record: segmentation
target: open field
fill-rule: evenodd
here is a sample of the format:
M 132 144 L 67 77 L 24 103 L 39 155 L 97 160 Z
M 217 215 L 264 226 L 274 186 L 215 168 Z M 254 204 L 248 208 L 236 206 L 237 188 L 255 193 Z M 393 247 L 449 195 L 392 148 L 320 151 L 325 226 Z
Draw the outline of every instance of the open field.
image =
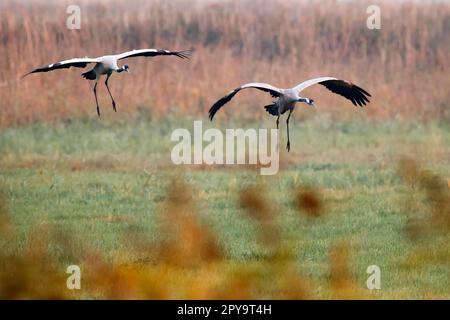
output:
M 170 150 L 175 143 L 170 141 L 170 132 L 177 127 L 192 128 L 192 119 L 156 121 L 136 120 L 114 122 L 89 120 L 49 125 L 39 124 L 0 130 L 0 181 L 9 209 L 14 241 L 2 242 L 3 252 L 26 257 L 42 243 L 64 278 L 64 265 L 79 264 L 87 270 L 92 266 L 86 252 L 96 252 L 99 260 L 110 266 L 109 272 L 123 268 L 139 269 L 145 276 L 133 274 L 126 279 L 140 289 L 97 293 L 111 297 L 163 297 L 190 298 L 221 297 L 281 297 L 276 281 L 283 273 L 273 271 L 274 265 L 267 262 L 273 250 L 289 252 L 290 261 L 303 291 L 301 296 L 290 284 L 291 294 L 286 297 L 329 298 L 335 297 L 384 298 L 450 298 L 450 280 L 448 232 L 422 231 L 420 236 L 411 234 L 410 225 L 427 221 L 432 206 L 418 186 L 412 187 L 402 177 L 402 169 L 409 166 L 405 158 L 415 159 L 417 166 L 438 177 L 438 185 L 448 197 L 447 181 L 450 177 L 450 127 L 446 124 L 431 123 L 426 125 L 407 122 L 379 122 L 365 121 L 332 123 L 327 117 L 319 115 L 307 121 L 293 121 L 293 153 L 281 152 L 281 172 L 275 176 L 260 176 L 257 170 L 241 168 L 177 167 L 170 163 Z M 263 196 L 272 215 L 270 225 L 247 214 L 241 194 L 257 188 L 256 197 Z M 167 261 L 159 256 L 156 244 L 165 243 L 162 248 L 172 248 L 165 240 L 168 234 L 189 238 L 195 249 L 186 248 Z M 319 209 L 310 214 L 297 208 L 295 200 L 302 189 L 311 191 L 319 200 Z M 216 252 L 211 267 L 206 254 L 206 262 L 196 266 L 194 257 L 202 248 L 202 236 L 212 235 Z M 376 264 L 382 269 L 382 290 L 374 293 L 366 289 L 366 267 Z M 172 215 L 179 194 L 187 194 L 181 206 L 189 206 L 189 195 L 193 195 L 191 218 Z M 231 274 L 250 274 L 259 270 L 259 280 L 249 284 L 249 294 L 242 284 L 231 290 L 236 280 Z M 150 293 L 142 288 L 149 277 L 155 284 L 155 268 L 166 275 L 164 284 L 155 285 Z M 182 232 L 196 232 L 190 218 L 201 220 L 201 234 L 191 238 Z M 351 294 L 344 290 L 333 272 L 344 278 L 347 273 Z M 221 123 L 219 127 L 239 127 L 239 121 Z M 97 296 L 91 291 L 82 291 L 76 297 Z M 266 232 L 279 235 L 272 238 L 259 237 Z M 438 207 L 448 211 L 448 202 L 441 202 Z M 348 270 L 338 262 L 348 258 Z M 333 258 L 334 251 L 349 256 Z M 274 123 L 266 122 L 256 126 L 272 127 Z M 168 295 L 160 286 L 173 288 Z

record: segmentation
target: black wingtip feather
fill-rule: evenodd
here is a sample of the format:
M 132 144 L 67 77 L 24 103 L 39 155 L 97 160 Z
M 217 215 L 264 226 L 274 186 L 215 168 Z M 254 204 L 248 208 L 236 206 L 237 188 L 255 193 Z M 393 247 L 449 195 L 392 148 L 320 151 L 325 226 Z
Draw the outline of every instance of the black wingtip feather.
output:
M 361 107 L 366 105 L 366 104 L 370 102 L 370 101 L 367 97 L 367 96 L 370 97 L 372 96 L 366 91 L 360 87 L 355 85 L 354 84 L 355 90 L 355 92 L 358 97 L 361 104 L 360 105 Z
M 191 55 L 192 57 L 193 50 L 191 49 L 182 51 L 174 52 L 174 55 L 182 59 L 190 59 Z
M 45 68 L 43 66 L 42 68 L 38 68 L 34 69 L 31 71 L 23 75 L 21 78 L 22 79 L 26 77 L 31 74 L 41 72 L 46 72 L 42 70 Z
M 220 108 L 221 108 L 233 98 L 241 89 L 242 88 L 236 88 L 226 95 L 217 101 L 209 110 L 209 119 L 212 121 L 215 115 Z
M 276 97 L 280 96 L 281 93 L 278 91 L 274 91 L 278 89 L 276 89 L 265 86 L 252 85 L 246 84 L 248 85 L 241 86 L 236 88 L 231 91 L 226 95 L 220 99 L 210 108 L 209 113 L 209 118 L 212 122 L 214 116 L 220 108 L 221 108 L 233 98 L 240 90 L 248 88 L 253 88 L 261 90 L 270 93 L 272 97 Z
M 29 72 L 27 73 L 23 75 L 22 75 L 20 79 L 23 79 L 32 73 L 34 72 Z
M 356 85 L 353 86 L 358 89 L 358 91 L 362 92 L 363 94 L 363 95 L 371 97 L 371 94 L 367 92 L 367 91 L 360 87 Z
M 331 91 L 344 97 L 351 101 L 353 105 L 362 107 L 366 105 L 366 104 L 370 102 L 367 97 L 371 97 L 370 93 L 358 86 L 352 83 L 341 80 L 329 80 L 319 83 L 321 84 Z
M 226 101 L 227 96 L 225 97 L 224 97 L 219 100 L 210 108 L 209 113 L 209 117 L 210 121 L 212 121 L 215 115 L 220 108 L 226 103 L 227 103 L 227 99 Z

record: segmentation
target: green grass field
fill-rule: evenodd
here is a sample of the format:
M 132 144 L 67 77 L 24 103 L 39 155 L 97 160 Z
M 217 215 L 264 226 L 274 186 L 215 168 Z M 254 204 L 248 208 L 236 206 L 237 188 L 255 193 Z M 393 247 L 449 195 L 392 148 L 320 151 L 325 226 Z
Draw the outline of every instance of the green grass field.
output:
M 276 212 L 275 226 L 280 230 L 282 242 L 294 255 L 299 272 L 315 282 L 313 296 L 321 298 L 331 298 L 328 281 L 330 277 L 330 250 L 343 242 L 349 248 L 351 273 L 356 283 L 373 298 L 403 298 L 450 297 L 449 241 L 447 235 L 428 233 L 419 240 L 409 237 L 406 229 L 408 220 L 422 218 L 427 214 L 426 203 L 411 195 L 411 190 L 398 174 L 401 158 L 413 158 L 418 165 L 441 178 L 448 193 L 447 181 L 450 177 L 450 125 L 436 123 L 424 124 L 397 121 L 383 122 L 357 121 L 332 123 L 327 117 L 318 117 L 304 121 L 294 120 L 291 127 L 292 150 L 289 154 L 284 150 L 285 136 L 283 121 L 279 175 L 260 176 L 259 171 L 251 167 L 198 167 L 176 166 L 171 163 L 170 152 L 175 143 L 170 141 L 171 130 L 183 127 L 192 130 L 192 119 L 141 120 L 110 122 L 95 118 L 64 123 L 40 124 L 0 130 L 0 184 L 8 201 L 13 225 L 17 231 L 17 241 L 6 246 L 17 255 L 29 236 L 41 226 L 50 225 L 55 229 L 67 231 L 76 242 L 71 253 L 58 252 L 58 244 L 50 242 L 49 247 L 64 265 L 76 263 L 79 255 L 88 248 L 101 252 L 105 260 L 117 263 L 140 265 L 143 261 L 130 248 L 137 234 L 155 242 L 165 236 L 160 226 L 164 213 L 161 205 L 165 200 L 172 179 L 184 180 L 196 198 L 196 212 L 205 225 L 217 238 L 229 265 L 255 264 L 266 255 L 268 249 L 260 245 L 257 235 L 258 225 L 245 214 L 239 203 L 239 192 L 249 186 L 257 186 Z M 299 213 L 294 204 L 295 192 L 299 186 L 309 186 L 320 192 L 324 207 L 323 214 L 316 219 Z M 382 290 L 375 292 L 366 290 L 366 267 L 378 264 L 382 273 Z M 431 253 L 445 251 L 444 258 L 422 263 L 413 262 L 411 255 L 420 254 L 424 248 Z M 211 124 L 205 120 L 204 127 L 239 128 L 239 122 L 216 122 Z M 245 126 L 266 128 L 275 126 L 272 120 Z

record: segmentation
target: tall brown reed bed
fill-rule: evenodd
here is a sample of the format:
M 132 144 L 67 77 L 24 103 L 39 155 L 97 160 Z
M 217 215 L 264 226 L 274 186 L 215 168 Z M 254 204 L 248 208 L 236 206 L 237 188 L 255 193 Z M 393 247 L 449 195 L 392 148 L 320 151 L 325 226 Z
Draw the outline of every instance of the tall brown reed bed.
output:
M 70 1 L 22 1 L 4 0 L 0 6 L 0 126 L 6 126 L 42 120 L 50 121 L 64 118 L 95 116 L 94 100 L 88 83 L 80 77 L 80 70 L 61 71 L 43 75 L 33 75 L 21 81 L 20 76 L 34 67 L 70 57 L 95 56 L 144 47 L 158 47 L 174 49 L 196 49 L 189 63 L 169 58 L 144 59 L 128 61 L 132 74 L 113 78 L 111 85 L 118 102 L 120 112 L 136 114 L 139 109 L 158 117 L 173 109 L 183 114 L 204 115 L 215 99 L 243 81 L 265 81 L 281 86 L 291 86 L 307 77 L 330 74 L 357 82 L 373 94 L 373 102 L 367 109 L 368 116 L 384 118 L 397 116 L 430 119 L 449 117 L 448 109 L 450 80 L 448 76 L 450 56 L 450 6 L 446 3 L 423 4 L 412 2 L 392 3 L 388 1 L 380 2 L 382 22 L 381 30 L 369 30 L 366 26 L 368 2 L 339 3 L 334 1 L 203 1 L 199 0 L 155 1 L 81 1 L 81 30 L 66 29 L 67 9 Z M 335 116 L 345 116 L 354 110 L 345 102 L 320 89 L 311 89 L 309 94 L 318 100 L 321 112 L 330 112 Z M 250 114 L 249 109 L 267 102 L 267 97 L 245 93 L 238 104 L 249 108 L 234 106 L 231 111 L 241 115 Z M 112 112 L 106 89 L 100 87 L 100 100 L 106 117 Z

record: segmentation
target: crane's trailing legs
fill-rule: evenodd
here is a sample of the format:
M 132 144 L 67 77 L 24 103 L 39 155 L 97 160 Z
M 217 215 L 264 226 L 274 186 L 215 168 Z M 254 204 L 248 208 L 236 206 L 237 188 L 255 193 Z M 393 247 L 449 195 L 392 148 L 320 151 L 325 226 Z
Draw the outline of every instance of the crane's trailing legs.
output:
M 111 75 L 112 74 L 108 74 L 105 81 L 105 86 L 106 84 L 107 89 L 112 101 L 113 110 L 116 112 L 117 111 L 116 108 L 116 104 L 114 99 L 111 93 L 108 85 L 108 81 Z
M 96 102 L 97 113 L 100 118 L 100 112 L 97 96 L 97 92 L 96 90 L 98 82 L 97 80 L 94 86 L 94 89 L 93 89 Z
M 279 139 L 280 141 L 279 132 L 279 120 L 281 115 L 280 114 L 279 110 L 278 109 L 278 114 L 276 122 L 277 130 L 277 142 L 276 149 L 278 153 L 279 150 Z
M 290 150 L 290 142 L 289 127 L 289 123 L 290 117 L 292 113 L 292 109 L 290 109 L 289 114 L 286 121 L 287 129 L 287 149 L 289 153 Z

